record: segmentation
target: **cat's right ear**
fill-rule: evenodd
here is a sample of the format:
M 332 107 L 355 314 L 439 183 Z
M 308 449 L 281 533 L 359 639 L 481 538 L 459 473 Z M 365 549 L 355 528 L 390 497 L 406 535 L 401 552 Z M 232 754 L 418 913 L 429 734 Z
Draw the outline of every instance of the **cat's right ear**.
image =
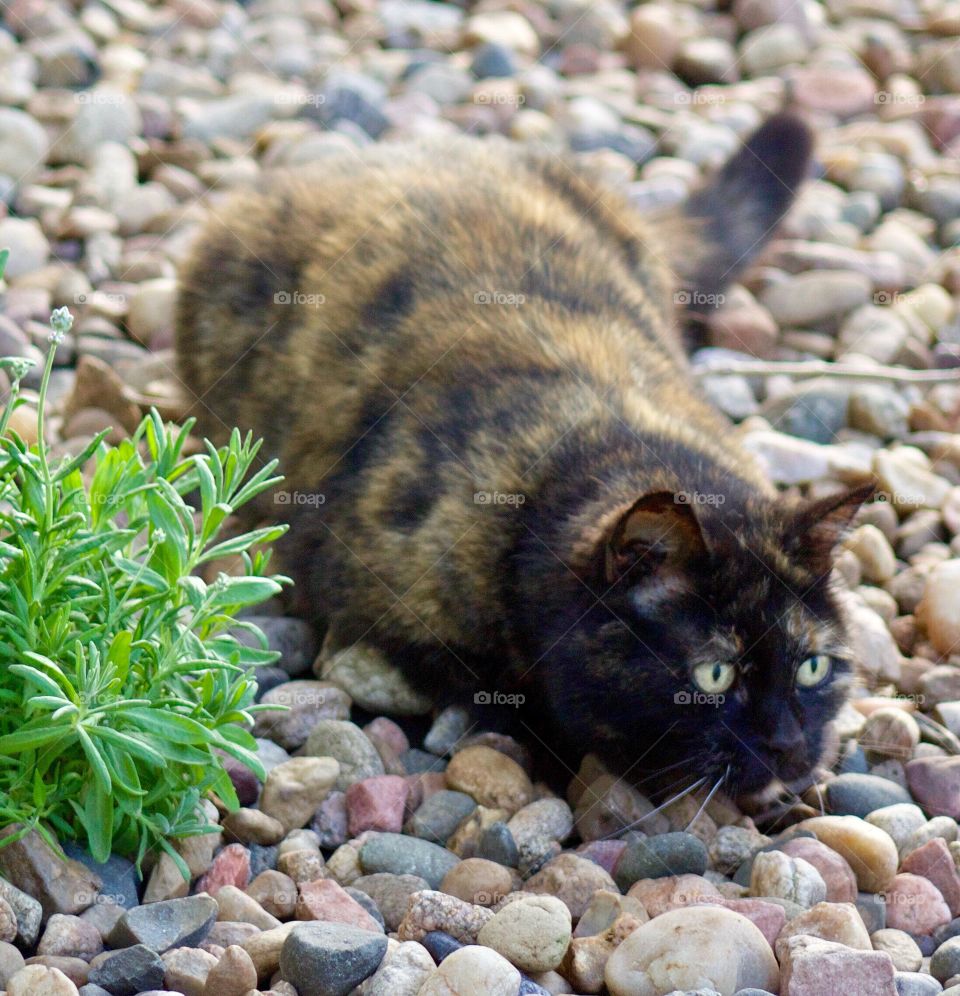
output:
M 606 583 L 613 584 L 627 577 L 641 598 L 667 588 L 678 590 L 687 585 L 687 571 L 691 562 L 706 552 L 706 544 L 693 505 L 683 500 L 685 496 L 663 491 L 644 495 L 621 513 L 606 542 L 604 569 Z

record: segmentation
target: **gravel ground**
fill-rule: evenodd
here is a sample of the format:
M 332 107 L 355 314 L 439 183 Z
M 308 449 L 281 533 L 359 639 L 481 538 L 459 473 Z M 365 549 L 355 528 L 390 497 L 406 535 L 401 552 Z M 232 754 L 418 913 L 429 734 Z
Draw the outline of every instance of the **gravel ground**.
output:
M 270 167 L 311 162 L 375 141 L 470 131 L 573 152 L 598 167 L 644 211 L 677 202 L 764 117 L 784 104 L 802 111 L 817 129 L 820 168 L 770 248 L 708 319 L 709 345 L 694 358 L 705 389 L 781 485 L 815 495 L 873 473 L 883 498 L 865 509 L 839 560 L 864 682 L 840 721 L 845 745 L 837 771 L 795 804 L 771 838 L 727 799 L 686 797 L 660 810 L 588 756 L 562 799 L 537 780 L 536 746 L 475 729 L 460 709 L 437 715 L 380 660 L 356 652 L 325 660 L 304 624 L 277 616 L 260 620 L 284 658 L 263 676 L 264 700 L 293 707 L 257 721 L 267 782 L 232 771 L 244 809 L 222 817 L 222 833 L 178 844 L 194 878 L 188 887 L 168 856 L 155 857 L 143 884 L 123 858 L 99 867 L 79 848 L 65 868 L 35 835 L 0 851 L 0 988 L 9 996 L 135 994 L 334 996 L 516 996 L 520 993 L 913 996 L 960 991 L 960 326 L 960 5 L 954 0 L 733 0 L 732 6 L 661 1 L 630 8 L 612 0 L 482 1 L 471 9 L 423 0 L 163 0 L 8 0 L 0 13 L 0 244 L 13 250 L 0 312 L 0 355 L 41 356 L 50 308 L 66 305 L 77 315 L 50 388 L 50 440 L 60 452 L 76 452 L 99 429 L 130 430 L 151 403 L 174 419 L 184 410 L 170 367 L 175 270 L 209 205 Z M 767 361 L 839 361 L 844 377 L 798 377 Z M 36 429 L 28 407 L 14 423 L 26 437 Z M 892 365 L 914 376 L 876 377 Z

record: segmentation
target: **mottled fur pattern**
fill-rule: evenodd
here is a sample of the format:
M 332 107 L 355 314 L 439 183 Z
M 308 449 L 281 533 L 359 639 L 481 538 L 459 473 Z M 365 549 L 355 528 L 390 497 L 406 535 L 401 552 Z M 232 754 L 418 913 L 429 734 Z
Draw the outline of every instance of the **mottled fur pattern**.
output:
M 677 327 L 676 292 L 715 293 L 755 253 L 788 206 L 807 168 L 807 130 L 787 116 L 770 121 L 681 215 L 648 225 L 619 197 L 555 157 L 537 157 L 505 142 L 458 140 L 440 145 L 381 146 L 273 177 L 261 188 L 218 205 L 183 270 L 177 329 L 181 369 L 204 434 L 220 442 L 234 424 L 265 437 L 267 454 L 279 456 L 288 503 L 261 506 L 264 516 L 292 521 L 283 565 L 297 577 L 302 610 L 329 626 L 336 647 L 359 641 L 378 647 L 442 699 L 474 689 L 521 689 L 560 743 L 599 750 L 610 763 L 634 775 L 691 755 L 691 769 L 724 773 L 735 791 L 804 775 L 820 755 L 823 726 L 841 699 L 838 681 L 800 695 L 793 678 L 798 664 L 815 652 L 835 654 L 834 676 L 843 675 L 842 630 L 827 580 L 830 549 L 862 494 L 801 508 L 783 502 L 736 443 L 730 426 L 690 384 Z M 717 653 L 736 665 L 738 676 L 722 707 L 683 703 L 693 667 Z

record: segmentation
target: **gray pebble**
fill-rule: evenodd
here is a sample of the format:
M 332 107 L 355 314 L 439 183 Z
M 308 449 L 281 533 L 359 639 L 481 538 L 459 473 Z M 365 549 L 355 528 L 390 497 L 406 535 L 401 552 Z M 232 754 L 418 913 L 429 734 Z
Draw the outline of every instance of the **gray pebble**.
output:
M 284 942 L 280 956 L 280 969 L 283 979 L 293 984 L 300 996 L 345 996 L 377 970 L 387 950 L 387 936 L 338 923 L 306 923 L 292 932 Z

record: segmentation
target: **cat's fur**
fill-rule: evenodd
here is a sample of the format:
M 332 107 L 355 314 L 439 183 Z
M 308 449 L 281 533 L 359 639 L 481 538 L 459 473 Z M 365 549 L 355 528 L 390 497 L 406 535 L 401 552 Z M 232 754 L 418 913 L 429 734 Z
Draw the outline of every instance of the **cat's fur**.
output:
M 656 226 L 641 220 L 624 200 L 553 156 L 536 156 L 506 143 L 462 140 L 439 145 L 382 146 L 286 174 L 218 206 L 183 270 L 178 319 L 180 367 L 204 433 L 221 442 L 232 425 L 254 430 L 279 459 L 289 501 L 261 511 L 293 522 L 283 567 L 296 575 L 304 611 L 329 624 L 337 647 L 361 641 L 381 649 L 425 687 L 447 698 L 478 689 L 525 695 L 529 714 L 546 718 L 556 742 L 596 751 L 631 778 L 688 758 L 685 772 L 725 773 L 730 790 L 746 792 L 806 775 L 822 753 L 825 724 L 841 701 L 848 671 L 841 624 L 828 581 L 831 549 L 866 492 L 797 505 L 779 497 L 736 443 L 731 427 L 689 382 L 676 321 L 678 288 L 696 305 L 718 291 L 757 251 L 788 207 L 808 167 L 807 129 L 787 115 L 770 120 L 686 209 Z M 738 676 L 721 705 L 692 702 L 691 668 L 714 660 L 734 662 Z M 832 679 L 815 690 L 796 687 L 795 668 L 814 652 L 836 657 Z

